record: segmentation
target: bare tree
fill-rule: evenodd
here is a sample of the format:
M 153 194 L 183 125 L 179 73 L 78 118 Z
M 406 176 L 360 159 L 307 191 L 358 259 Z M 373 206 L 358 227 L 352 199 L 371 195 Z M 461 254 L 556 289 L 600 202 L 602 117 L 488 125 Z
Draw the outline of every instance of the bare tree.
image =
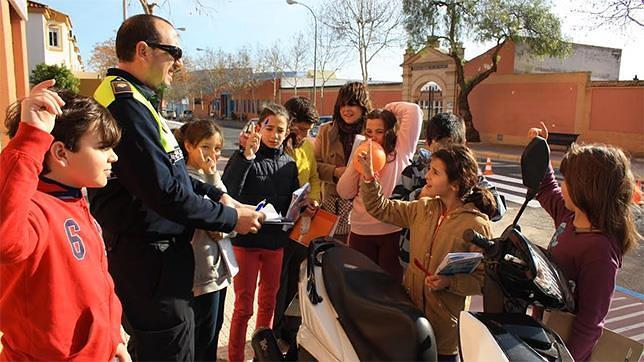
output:
M 322 26 L 318 34 L 317 76 L 320 81 L 320 102 L 319 109 L 324 109 L 324 90 L 325 86 L 329 80 L 335 78 L 336 73 L 346 62 L 347 58 L 346 53 L 342 52 L 341 47 L 338 46 L 335 38 L 329 28 Z
M 402 20 L 400 0 L 330 0 L 323 6 L 321 19 L 322 23 L 329 27 L 339 42 L 344 46 L 355 49 L 358 53 L 363 81 L 367 82 L 369 78 L 368 65 L 381 50 L 387 47 L 398 45 L 401 39 L 401 28 Z
M 594 21 L 592 22 L 597 26 L 613 27 L 615 26 L 624 28 L 634 24 L 640 27 L 644 27 L 644 1 L 640 0 L 591 0 L 593 1 L 583 3 L 582 8 L 587 7 L 587 11 Z
M 247 92 L 253 92 L 257 82 L 253 68 L 253 58 L 250 49 L 245 47 L 239 49 L 233 54 L 227 54 L 226 59 L 225 84 L 226 88 L 230 90 L 233 95 L 233 99 L 240 101 Z M 251 99 L 254 99 L 254 93 L 251 93 Z
M 184 57 L 184 65 L 180 72 L 175 74 L 172 84 L 164 92 L 164 97 L 167 101 L 178 102 L 187 98 L 194 101 L 195 96 L 201 92 L 203 88 L 203 82 L 195 68 L 196 61 L 188 57 Z
M 299 31 L 295 36 L 286 56 L 286 61 L 285 63 L 289 70 L 295 73 L 291 80 L 289 76 L 289 82 L 294 88 L 294 93 L 297 97 L 297 88 L 299 79 L 297 74 L 299 70 L 304 70 L 308 64 L 309 54 L 311 48 L 308 43 L 303 33 Z
M 115 39 L 116 38 L 112 37 L 104 41 L 95 44 L 93 49 L 89 60 L 89 64 L 90 68 L 98 73 L 103 77 L 106 73 L 108 68 L 115 67 L 118 63 L 118 59 L 116 55 L 115 44 Z
M 217 93 L 225 87 L 227 82 L 226 75 L 228 56 L 225 52 L 220 49 L 206 49 L 202 56 L 198 57 L 195 62 L 195 70 L 196 76 L 199 80 L 199 83 L 205 92 L 210 93 Z
M 257 56 L 256 67 L 261 71 L 267 72 L 272 74 L 273 84 L 273 101 L 277 103 L 277 93 L 278 79 L 282 79 L 286 66 L 286 56 L 283 52 L 279 41 L 277 41 L 272 45 L 265 49 L 261 47 L 257 52 Z

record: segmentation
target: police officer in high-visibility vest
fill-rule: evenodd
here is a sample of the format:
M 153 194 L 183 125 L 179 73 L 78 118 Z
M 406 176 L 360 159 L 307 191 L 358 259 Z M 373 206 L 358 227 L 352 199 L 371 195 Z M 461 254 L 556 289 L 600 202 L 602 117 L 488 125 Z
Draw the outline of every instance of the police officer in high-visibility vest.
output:
M 240 204 L 214 187 L 191 179 L 187 174 L 182 154 L 164 119 L 157 112 L 157 99 L 154 90 L 163 85 L 169 86 L 175 72 L 182 68 L 181 51 L 175 29 L 167 20 L 151 15 L 136 15 L 126 20 L 117 31 L 116 50 L 119 61 L 118 68 L 109 69 L 106 77 L 95 92 L 95 99 L 110 111 L 122 129 L 122 140 L 115 150 L 120 160 L 113 168 L 115 178 L 109 181 L 106 188 L 89 191 L 91 211 L 102 226 L 108 255 L 109 270 L 113 277 L 118 295 L 123 305 L 124 326 L 130 337 L 128 348 L 134 360 L 193 360 L 199 357 L 199 345 L 195 346 L 195 320 L 192 305 L 192 291 L 194 259 L 190 241 L 195 228 L 216 231 L 245 233 L 256 232 L 261 226 L 262 215 L 247 205 Z

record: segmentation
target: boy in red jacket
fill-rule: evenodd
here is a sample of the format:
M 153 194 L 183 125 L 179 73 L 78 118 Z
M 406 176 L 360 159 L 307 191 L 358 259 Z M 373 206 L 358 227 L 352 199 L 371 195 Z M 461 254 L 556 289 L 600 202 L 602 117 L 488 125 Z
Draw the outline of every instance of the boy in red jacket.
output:
M 131 361 L 120 336 L 121 305 L 114 292 L 114 285 L 108 272 L 104 246 L 99 226 L 89 212 L 88 205 L 81 192 L 82 187 L 105 187 L 113 161 L 118 160 L 112 148 L 120 140 L 120 130 L 108 111 L 93 100 L 64 91 L 57 93 L 48 89 L 56 82 L 49 80 L 36 85 L 29 96 L 9 109 L 5 123 L 12 139 L 0 155 L 0 329 L 3 333 L 0 360 L 83 360 L 108 361 L 115 357 L 122 361 Z

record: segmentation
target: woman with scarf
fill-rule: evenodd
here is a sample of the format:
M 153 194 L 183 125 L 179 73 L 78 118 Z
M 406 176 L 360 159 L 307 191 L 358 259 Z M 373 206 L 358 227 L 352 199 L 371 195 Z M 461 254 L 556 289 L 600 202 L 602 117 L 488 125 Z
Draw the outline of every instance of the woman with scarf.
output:
M 322 208 L 327 211 L 339 216 L 339 220 L 335 235 L 337 239 L 345 241 L 350 230 L 348 218 L 352 206 L 351 201 L 340 198 L 336 190 L 336 184 L 344 172 L 352 150 L 356 135 L 362 133 L 366 114 L 372 110 L 371 100 L 365 84 L 358 82 L 353 82 L 345 84 L 340 90 L 334 108 L 333 121 L 321 126 L 315 142 L 315 154 L 318 165 L 319 176 L 322 183 Z

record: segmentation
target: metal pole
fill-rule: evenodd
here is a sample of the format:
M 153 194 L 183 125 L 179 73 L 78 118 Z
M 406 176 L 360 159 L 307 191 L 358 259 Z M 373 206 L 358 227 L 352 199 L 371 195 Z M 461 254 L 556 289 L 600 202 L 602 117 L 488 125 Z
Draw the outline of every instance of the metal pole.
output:
M 126 7 L 127 9 L 127 3 L 126 5 L 127 0 L 123 0 L 122 3 L 123 16 L 123 20 L 124 22 L 127 18 L 127 12 Z
M 307 8 L 311 13 L 314 19 L 314 53 L 313 86 L 313 104 L 316 105 L 317 98 L 316 97 L 316 89 L 317 67 L 317 38 L 318 40 L 317 32 L 318 26 L 317 22 L 317 18 L 313 10 L 307 5 L 303 3 L 299 2 L 291 2 L 287 0 L 288 3 L 298 4 L 303 6 Z

